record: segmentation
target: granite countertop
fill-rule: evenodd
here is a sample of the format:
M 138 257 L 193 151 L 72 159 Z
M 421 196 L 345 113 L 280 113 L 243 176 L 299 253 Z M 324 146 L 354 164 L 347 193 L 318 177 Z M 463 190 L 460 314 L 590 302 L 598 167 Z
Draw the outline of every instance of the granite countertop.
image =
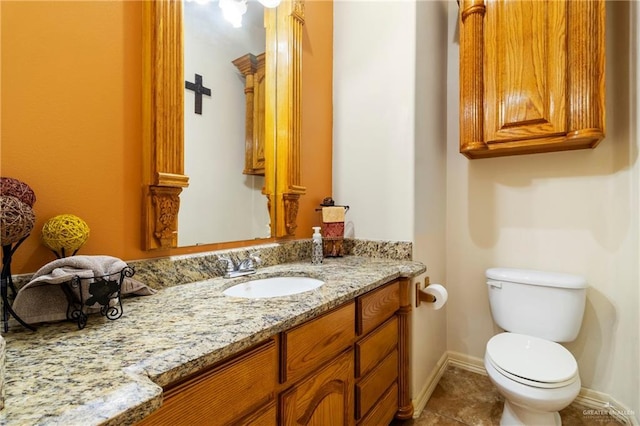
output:
M 162 387 L 238 352 L 398 277 L 413 277 L 425 271 L 424 265 L 418 262 L 351 256 L 337 259 L 326 259 L 322 265 L 315 266 L 307 262 L 295 262 L 261 268 L 255 275 L 232 279 L 216 278 L 161 289 L 156 295 L 123 299 L 124 313 L 120 319 L 111 321 L 99 315 L 90 315 L 86 328 L 80 330 L 71 322 L 40 325 L 35 333 L 15 326 L 6 334 L 5 407 L 0 413 L 0 425 L 56 425 L 133 424 L 160 406 L 162 398 Z M 326 284 L 318 289 L 296 295 L 267 299 L 243 299 L 224 296 L 221 291 L 239 282 L 262 277 L 282 275 L 303 275 L 322 279 Z

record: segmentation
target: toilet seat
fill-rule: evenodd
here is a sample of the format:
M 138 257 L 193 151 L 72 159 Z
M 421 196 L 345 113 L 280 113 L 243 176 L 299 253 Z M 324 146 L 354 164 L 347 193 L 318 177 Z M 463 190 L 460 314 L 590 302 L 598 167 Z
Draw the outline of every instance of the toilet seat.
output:
M 574 357 L 567 349 L 557 343 L 531 336 L 515 333 L 509 333 L 505 332 L 492 337 L 487 344 L 486 353 L 488 361 L 495 367 L 498 372 L 512 380 L 529 386 L 541 388 L 557 388 L 570 385 L 578 379 L 578 368 Z

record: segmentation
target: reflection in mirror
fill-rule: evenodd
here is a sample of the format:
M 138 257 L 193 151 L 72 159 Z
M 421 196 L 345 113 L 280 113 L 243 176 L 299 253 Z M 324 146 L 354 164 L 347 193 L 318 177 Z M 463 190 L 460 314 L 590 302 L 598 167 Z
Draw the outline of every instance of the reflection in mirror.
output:
M 178 246 L 178 217 L 182 190 L 190 187 L 190 180 L 184 169 L 184 104 L 185 80 L 183 74 L 183 0 L 143 1 L 143 136 L 143 217 L 142 245 L 145 250 L 166 249 Z M 264 187 L 262 192 L 268 200 L 272 238 L 291 237 L 295 236 L 299 197 L 307 191 L 302 185 L 300 165 L 301 117 L 302 27 L 304 23 L 304 0 L 283 0 L 277 8 L 264 10 L 266 29 L 264 96 L 265 101 L 264 122 Z M 216 203 L 214 208 L 235 212 L 247 209 L 247 205 Z M 197 220 L 200 227 L 205 222 L 211 222 L 212 204 L 200 208 L 205 218 Z M 217 93 L 203 90 L 203 98 L 217 99 Z M 208 181 L 207 186 L 226 186 L 228 181 Z M 215 237 L 217 243 L 228 242 L 219 237 Z M 217 156 L 225 157 L 228 153 L 216 152 Z M 239 245 L 256 241 L 244 240 Z M 212 168 L 209 158 L 206 166 Z
M 228 242 L 271 237 L 270 220 L 266 197 L 261 193 L 265 183 L 264 170 L 248 170 L 245 166 L 245 157 L 254 144 L 253 136 L 264 136 L 264 105 L 259 109 L 262 113 L 262 122 L 251 115 L 252 107 L 248 107 L 250 87 L 252 101 L 254 93 L 254 77 L 246 68 L 257 67 L 257 58 L 265 52 L 264 7 L 256 1 L 249 1 L 247 11 L 242 18 L 242 28 L 235 28 L 223 16 L 217 2 L 184 1 L 184 80 L 195 84 L 199 79 L 206 90 L 197 91 L 184 87 L 184 157 L 185 173 L 189 178 L 189 186 L 182 191 L 178 221 L 178 246 L 188 246 L 218 242 Z M 245 70 L 243 74 L 240 58 L 246 58 Z M 264 96 L 255 96 L 256 103 L 265 101 Z M 200 101 L 200 113 L 196 112 L 196 103 Z M 254 124 L 261 128 L 254 132 Z

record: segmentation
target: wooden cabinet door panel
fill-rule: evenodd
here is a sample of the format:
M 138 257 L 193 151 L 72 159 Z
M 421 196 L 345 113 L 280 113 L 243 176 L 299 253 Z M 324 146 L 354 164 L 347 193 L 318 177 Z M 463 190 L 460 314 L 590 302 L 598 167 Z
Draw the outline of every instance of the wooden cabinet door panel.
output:
M 566 26 L 566 3 L 562 1 L 519 0 L 515 1 L 488 1 L 485 18 L 485 73 L 485 96 L 486 106 L 485 139 L 490 143 L 565 134 L 567 130 L 566 94 L 566 45 L 567 41 Z
M 281 394 L 281 420 L 284 425 L 303 425 L 332 426 L 349 425 L 354 423 L 353 382 L 353 350 L 349 349 L 329 364 L 305 380 Z

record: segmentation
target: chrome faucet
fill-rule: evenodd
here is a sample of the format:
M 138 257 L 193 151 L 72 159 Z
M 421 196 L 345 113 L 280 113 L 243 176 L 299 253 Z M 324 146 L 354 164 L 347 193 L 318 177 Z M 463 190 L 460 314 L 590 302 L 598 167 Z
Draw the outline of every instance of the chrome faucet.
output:
M 230 256 L 220 256 L 217 261 L 224 263 L 225 271 L 224 278 L 234 278 L 255 273 L 258 267 L 261 263 L 261 259 L 255 254 L 251 254 L 246 258 L 240 261 L 236 264 Z
M 225 265 L 223 265 L 223 266 L 225 270 L 225 276 L 228 275 L 233 272 L 236 271 L 236 266 L 234 261 L 228 256 L 219 256 L 218 258 L 218 262 Z
M 255 272 L 261 263 L 261 259 L 255 254 L 251 254 L 250 256 L 244 259 L 238 264 L 237 269 L 239 271 L 251 271 Z

